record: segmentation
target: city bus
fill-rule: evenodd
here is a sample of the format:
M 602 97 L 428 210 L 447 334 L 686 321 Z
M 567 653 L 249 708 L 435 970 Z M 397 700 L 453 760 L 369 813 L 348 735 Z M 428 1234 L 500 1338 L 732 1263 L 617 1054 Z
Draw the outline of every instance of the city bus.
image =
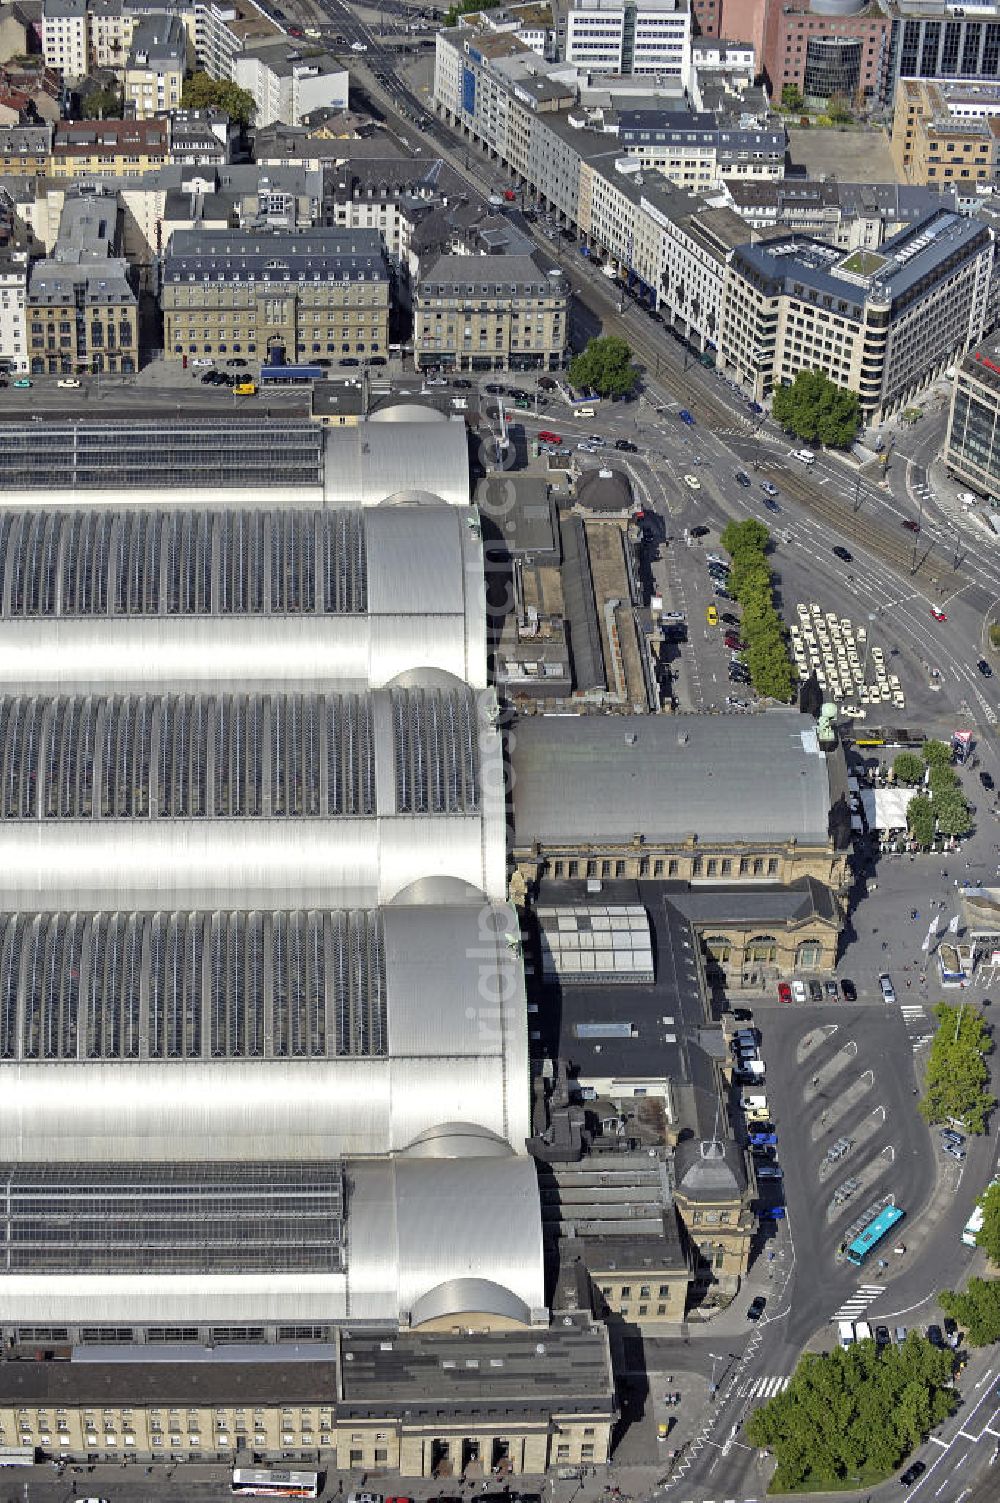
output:
M 894 1205 L 887 1205 L 870 1221 L 849 1245 L 846 1251 L 847 1260 L 856 1266 L 861 1266 L 870 1252 L 893 1230 L 904 1217 L 904 1210 Z
M 232 1494 L 263 1497 L 317 1498 L 319 1490 L 319 1474 L 315 1472 L 280 1469 L 237 1469 L 233 1471 L 231 1490 Z

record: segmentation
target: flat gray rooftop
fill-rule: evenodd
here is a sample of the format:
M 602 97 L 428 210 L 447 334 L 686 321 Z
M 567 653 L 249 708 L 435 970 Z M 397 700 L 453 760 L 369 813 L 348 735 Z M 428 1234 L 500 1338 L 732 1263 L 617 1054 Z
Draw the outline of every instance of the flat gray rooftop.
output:
M 830 785 L 826 759 L 819 749 L 811 720 L 792 709 L 751 716 L 539 717 L 520 720 L 510 734 L 515 846 L 631 842 L 638 833 L 649 843 L 679 841 L 694 833 L 703 842 L 775 842 L 789 840 L 825 844 L 829 838 Z

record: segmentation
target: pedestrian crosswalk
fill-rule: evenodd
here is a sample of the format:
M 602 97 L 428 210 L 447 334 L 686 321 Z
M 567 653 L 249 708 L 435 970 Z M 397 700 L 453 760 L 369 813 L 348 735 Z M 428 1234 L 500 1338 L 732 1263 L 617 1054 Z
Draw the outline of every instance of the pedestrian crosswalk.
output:
M 746 1380 L 738 1387 L 738 1397 L 748 1399 L 770 1399 L 787 1388 L 791 1380 L 790 1376 L 762 1376 Z
M 913 1022 L 925 1016 L 925 1007 L 921 1004 L 904 1004 L 900 1006 L 900 1012 L 905 1022 Z
M 835 1321 L 859 1319 L 868 1307 L 884 1290 L 884 1286 L 878 1285 L 861 1285 L 855 1295 L 846 1300 L 830 1319 Z

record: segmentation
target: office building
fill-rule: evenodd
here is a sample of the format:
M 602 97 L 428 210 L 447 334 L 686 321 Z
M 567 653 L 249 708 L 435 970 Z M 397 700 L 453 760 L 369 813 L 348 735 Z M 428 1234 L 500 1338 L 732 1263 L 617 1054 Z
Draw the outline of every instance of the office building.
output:
M 420 277 L 414 293 L 414 363 L 417 370 L 429 366 L 465 371 L 506 370 L 559 370 L 565 362 L 568 342 L 569 282 L 557 268 L 546 269 L 537 256 L 523 255 L 444 256 L 439 257 Z
M 187 62 L 187 38 L 183 22 L 174 14 L 157 14 L 140 19 L 133 32 L 129 53 L 125 63 L 123 92 L 126 106 L 131 108 L 139 121 L 179 106 Z
M 795 234 L 736 250 L 728 266 L 718 349 L 718 365 L 734 374 L 758 401 L 780 383 L 790 383 L 799 370 L 820 367 L 839 385 L 858 391 L 863 422 L 874 423 L 903 407 L 983 334 L 993 267 L 993 238 L 987 225 L 940 208 L 918 220 L 874 251 L 858 249 L 845 255 L 838 248 Z
M 794 86 L 809 101 L 820 104 L 838 96 L 852 107 L 881 107 L 891 100 L 893 44 L 893 24 L 890 14 L 875 0 L 759 0 L 736 0 L 735 5 L 723 5 L 723 28 L 726 35 L 747 36 L 757 44 L 767 80 L 778 99 L 786 86 Z
M 391 282 L 384 252 L 377 231 L 318 231 L 175 231 L 163 261 L 161 300 L 164 322 L 164 348 L 166 357 L 240 355 L 303 364 L 313 357 L 364 358 L 387 353 Z
M 994 83 L 976 83 L 902 78 L 897 85 L 891 141 L 892 156 L 897 175 L 907 183 L 951 187 L 965 193 L 973 191 L 977 183 L 992 187 L 996 180 L 1000 161 L 1000 86 Z
M 893 51 L 892 88 L 902 78 L 981 80 L 995 81 L 1000 73 L 1000 20 L 993 6 L 951 6 L 941 4 L 941 0 L 888 0 L 887 8 L 893 22 Z
M 168 1343 L 136 1348 L 124 1362 L 121 1347 L 103 1346 L 86 1362 L 6 1361 L 0 1369 L 0 1432 L 8 1446 L 25 1445 L 56 1462 L 232 1462 L 248 1453 L 261 1463 L 314 1468 L 319 1456 L 339 1471 L 395 1471 L 406 1477 L 434 1479 L 541 1474 L 557 1466 L 601 1465 L 609 1458 L 616 1415 L 607 1332 L 579 1314 L 546 1331 L 457 1334 L 447 1331 L 400 1335 L 393 1325 L 339 1333 L 317 1348 L 314 1361 L 254 1345 L 246 1362 L 222 1361 L 236 1327 L 221 1324 L 198 1346 L 197 1326 L 182 1321 Z M 64 1350 L 69 1328 L 48 1323 L 15 1331 L 24 1351 Z M 303 1325 L 288 1325 L 288 1340 L 299 1340 Z M 115 1315 L 113 1333 L 124 1329 Z
M 253 96 L 255 103 L 254 122 L 258 127 L 280 122 L 295 126 L 300 125 L 305 117 L 320 109 L 347 109 L 349 76 L 345 67 L 328 54 L 310 51 L 306 55 L 283 39 L 279 42 L 267 42 L 246 48 L 233 60 L 232 79 Z
M 954 383 L 943 459 L 949 470 L 957 479 L 994 503 L 1000 502 L 1000 354 L 994 342 L 968 352 L 959 365 Z
M 690 66 L 691 14 L 686 0 L 568 0 L 565 18 L 564 56 L 566 61 L 597 74 L 626 75 L 659 75 L 687 80 Z
M 842 754 L 821 752 L 812 727 L 795 711 L 736 720 L 721 741 L 709 717 L 689 717 L 683 724 L 660 717 L 551 717 L 519 721 L 511 736 L 511 765 L 515 788 L 512 860 L 527 886 L 546 873 L 554 879 L 634 879 L 690 883 L 698 888 L 739 884 L 752 896 L 757 889 L 784 888 L 809 878 L 826 887 L 838 903 L 847 879 L 849 812 L 845 831 L 846 783 L 841 791 Z M 777 940 L 770 941 L 771 957 L 759 956 L 761 964 L 777 962 Z M 631 777 L 629 765 L 644 768 L 642 780 Z M 792 784 L 798 791 L 794 802 L 786 794 Z

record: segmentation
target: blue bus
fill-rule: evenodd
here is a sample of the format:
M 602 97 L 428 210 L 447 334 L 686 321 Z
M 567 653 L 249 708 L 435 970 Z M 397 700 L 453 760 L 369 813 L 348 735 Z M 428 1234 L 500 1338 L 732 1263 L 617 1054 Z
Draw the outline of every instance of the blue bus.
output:
M 906 1212 L 894 1205 L 886 1205 L 849 1245 L 846 1251 L 847 1260 L 857 1266 L 861 1266 L 870 1252 L 894 1229 L 903 1218 Z

